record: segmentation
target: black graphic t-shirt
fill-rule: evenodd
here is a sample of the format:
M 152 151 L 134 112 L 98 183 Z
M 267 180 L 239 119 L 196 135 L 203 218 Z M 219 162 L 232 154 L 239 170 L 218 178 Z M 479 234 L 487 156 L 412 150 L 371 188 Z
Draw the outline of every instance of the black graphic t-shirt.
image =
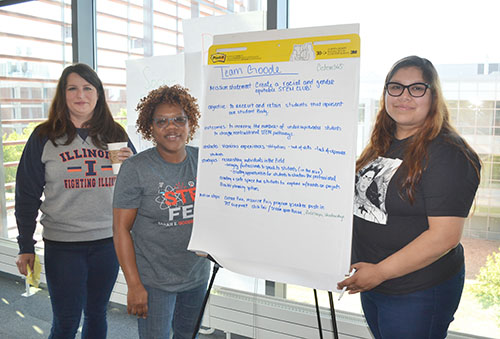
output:
M 400 189 L 399 180 L 402 169 L 403 154 L 409 139 L 394 140 L 385 157 L 379 157 L 359 171 L 356 176 L 354 208 L 352 263 L 361 262 L 378 263 L 399 250 L 415 239 L 429 227 L 428 216 L 448 216 L 467 217 L 479 183 L 479 179 L 474 168 L 460 149 L 446 140 L 440 135 L 429 145 L 428 158 L 421 180 L 416 187 L 414 204 L 410 204 L 408 198 Z M 374 291 L 389 294 L 404 294 L 428 288 L 443 282 L 458 272 L 464 264 L 463 246 L 459 245 L 431 265 L 401 277 L 389 280 L 376 287 Z

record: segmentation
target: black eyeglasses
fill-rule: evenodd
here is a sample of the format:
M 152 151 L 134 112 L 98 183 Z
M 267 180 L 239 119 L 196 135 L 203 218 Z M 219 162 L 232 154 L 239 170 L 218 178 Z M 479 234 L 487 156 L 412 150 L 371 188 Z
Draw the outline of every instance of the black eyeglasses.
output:
M 158 128 L 165 128 L 169 126 L 171 121 L 176 127 L 181 127 L 185 126 L 189 119 L 185 116 L 175 116 L 177 117 L 167 118 L 163 118 L 165 117 L 159 118 L 152 118 L 152 120 Z
M 424 96 L 427 90 L 430 86 L 429 84 L 420 82 L 411 84 L 406 86 L 400 83 L 396 82 L 388 82 L 385 86 L 386 90 L 389 95 L 394 97 L 398 97 L 402 95 L 405 89 L 408 89 L 409 94 L 413 97 L 420 97 Z

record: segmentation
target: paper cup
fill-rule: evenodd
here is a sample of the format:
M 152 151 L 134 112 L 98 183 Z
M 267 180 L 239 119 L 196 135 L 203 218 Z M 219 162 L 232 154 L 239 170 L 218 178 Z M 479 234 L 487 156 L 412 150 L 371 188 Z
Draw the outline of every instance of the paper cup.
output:
M 108 143 L 108 149 L 109 155 L 112 165 L 113 172 L 115 175 L 118 174 L 120 167 L 122 162 L 120 161 L 118 157 L 118 153 L 121 148 L 129 146 L 127 142 L 116 142 L 114 143 Z

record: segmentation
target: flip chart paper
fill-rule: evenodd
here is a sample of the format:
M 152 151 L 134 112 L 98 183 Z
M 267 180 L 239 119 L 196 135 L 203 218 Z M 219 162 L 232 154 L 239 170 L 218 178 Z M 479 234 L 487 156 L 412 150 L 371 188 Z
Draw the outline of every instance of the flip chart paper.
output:
M 238 273 L 275 281 L 296 284 L 331 291 L 349 270 L 352 228 L 352 216 L 359 77 L 359 37 L 356 33 L 336 35 L 333 26 L 325 28 L 325 35 L 290 39 L 237 42 L 238 35 L 233 35 L 236 42 L 212 46 L 209 51 L 209 65 L 206 70 L 205 106 L 202 126 L 194 225 L 189 249 L 208 253 L 225 268 Z

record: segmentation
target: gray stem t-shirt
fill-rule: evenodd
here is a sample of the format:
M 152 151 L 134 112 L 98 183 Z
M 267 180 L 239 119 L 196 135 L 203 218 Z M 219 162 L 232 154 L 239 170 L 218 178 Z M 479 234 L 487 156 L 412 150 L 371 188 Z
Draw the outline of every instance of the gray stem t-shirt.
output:
M 190 146 L 186 146 L 187 156 L 183 162 L 176 164 L 167 162 L 161 157 L 156 148 L 150 148 L 126 160 L 122 165 L 116 181 L 114 194 L 113 207 L 124 209 L 137 209 L 137 215 L 131 233 L 133 238 L 137 264 L 140 276 L 144 285 L 172 292 L 187 291 L 207 282 L 209 274 L 209 261 L 186 249 L 192 232 L 197 173 L 198 149 Z

